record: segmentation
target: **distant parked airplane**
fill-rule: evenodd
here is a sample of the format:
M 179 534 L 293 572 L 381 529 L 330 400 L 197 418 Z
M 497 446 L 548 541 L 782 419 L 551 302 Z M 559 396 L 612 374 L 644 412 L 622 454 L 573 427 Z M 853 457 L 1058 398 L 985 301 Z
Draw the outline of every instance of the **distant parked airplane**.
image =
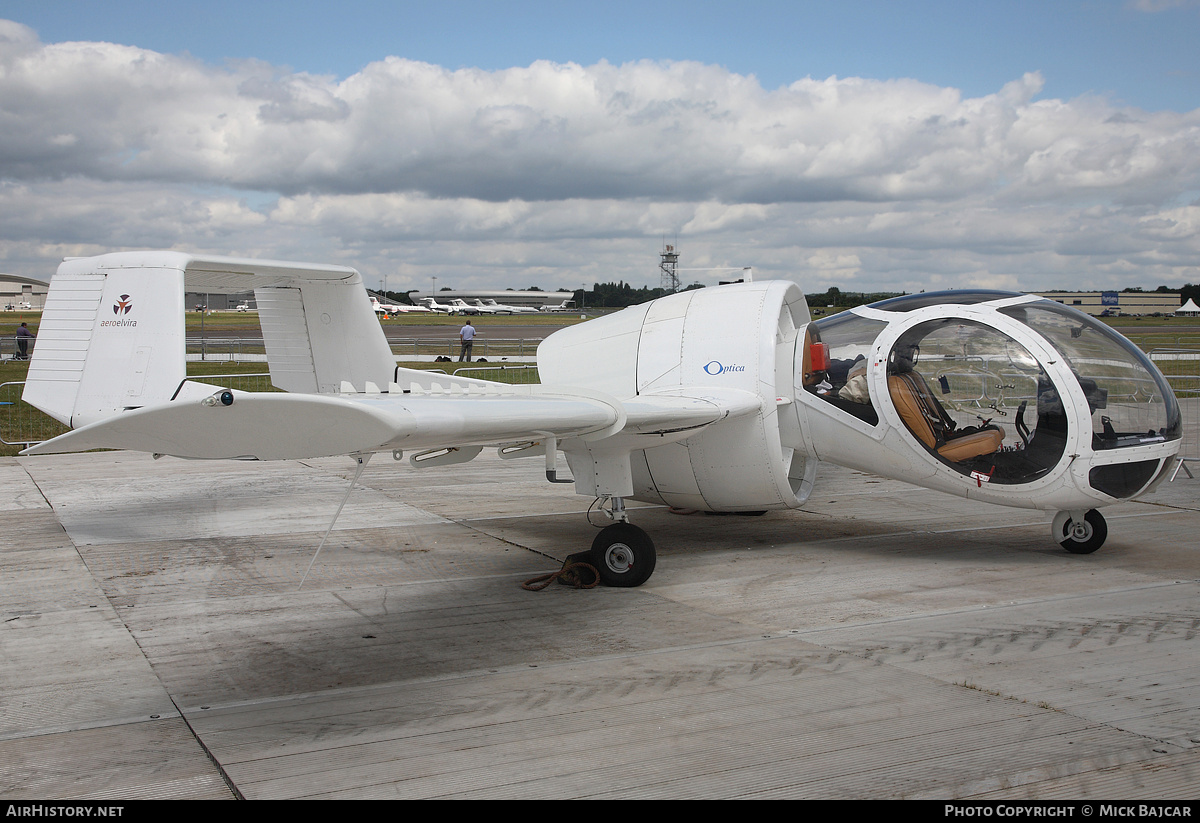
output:
M 451 306 L 438 303 L 434 297 L 426 297 L 418 299 L 418 304 L 423 306 L 429 310 L 436 313 L 455 314 L 456 310 Z
M 387 304 L 381 303 L 376 297 L 369 297 L 376 314 L 424 313 L 428 313 L 432 310 L 424 306 L 397 304 Z
M 538 309 L 530 306 L 516 306 L 503 304 L 499 304 L 493 299 L 478 300 L 474 301 L 482 307 L 492 309 L 495 313 L 510 314 L 538 313 Z

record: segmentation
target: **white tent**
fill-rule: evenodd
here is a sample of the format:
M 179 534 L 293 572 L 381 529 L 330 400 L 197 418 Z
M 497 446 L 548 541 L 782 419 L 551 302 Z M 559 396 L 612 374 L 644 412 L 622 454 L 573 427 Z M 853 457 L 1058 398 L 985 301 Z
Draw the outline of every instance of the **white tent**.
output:
M 1174 312 L 1177 315 L 1195 316 L 1200 313 L 1200 306 L 1198 306 L 1193 299 L 1189 298 L 1186 303 Z

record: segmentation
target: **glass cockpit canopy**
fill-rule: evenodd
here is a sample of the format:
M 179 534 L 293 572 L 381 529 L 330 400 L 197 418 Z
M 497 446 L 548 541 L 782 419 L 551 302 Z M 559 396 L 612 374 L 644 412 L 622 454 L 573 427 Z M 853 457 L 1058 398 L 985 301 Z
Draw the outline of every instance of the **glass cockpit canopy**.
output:
M 1030 483 L 1049 472 L 1063 456 L 1070 421 L 1063 405 L 1062 369 L 1055 369 L 1056 378 L 1018 340 L 986 323 L 962 317 L 946 317 L 923 322 L 904 332 L 887 355 L 888 399 L 912 434 L 936 459 L 961 473 L 1003 485 Z M 937 305 L 972 305 L 1005 300 L 996 310 L 1028 327 L 1060 353 L 1083 392 L 1091 419 L 1092 448 L 1097 451 L 1142 445 L 1178 438 L 1182 430 L 1178 405 L 1162 374 L 1136 346 L 1086 314 L 1046 299 L 1012 304 L 1017 293 L 975 290 L 911 295 L 871 304 L 871 309 L 902 313 Z M 829 346 L 829 369 L 824 380 L 808 389 L 826 401 L 872 426 L 878 425 L 877 399 L 870 396 L 865 375 L 867 356 L 887 322 L 859 315 L 852 310 L 815 322 L 818 338 Z M 1144 486 L 1159 461 L 1152 460 L 1115 471 L 1106 466 L 1093 470 L 1092 486 L 1114 496 L 1125 497 Z
M 1002 299 L 1021 296 L 1020 293 L 996 290 L 952 290 L 905 295 L 871 303 L 869 308 L 894 312 L 907 312 L 935 305 L 972 305 Z
M 1182 420 L 1177 400 L 1161 372 L 1137 346 L 1102 323 L 1082 312 L 1049 300 L 1038 301 L 1001 308 L 1002 313 L 1027 325 L 1051 343 L 1064 357 L 1087 397 L 1093 424 L 1093 449 L 1104 450 L 1178 439 L 1182 432 Z

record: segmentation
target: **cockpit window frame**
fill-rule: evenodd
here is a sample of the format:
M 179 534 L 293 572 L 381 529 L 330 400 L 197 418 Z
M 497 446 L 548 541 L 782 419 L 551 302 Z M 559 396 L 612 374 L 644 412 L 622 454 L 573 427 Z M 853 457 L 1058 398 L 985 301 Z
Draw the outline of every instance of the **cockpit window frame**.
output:
M 905 313 L 933 306 L 962 306 L 982 304 L 1024 296 L 1020 293 L 1001 290 L 967 289 L 965 290 L 948 290 L 933 292 L 924 292 L 896 297 L 869 304 L 866 308 L 896 313 Z
M 1060 403 L 1058 416 L 1044 416 L 1040 400 L 1042 391 L 1058 398 L 1058 384 L 1039 353 L 1029 348 L 1025 336 L 1042 343 L 1037 335 L 1014 334 L 1010 319 L 993 312 L 957 309 L 950 317 L 926 312 L 890 340 L 886 353 L 887 400 L 911 436 L 940 464 L 977 481 L 1013 488 L 1029 488 L 1064 465 L 1070 417 Z M 1005 399 L 1006 390 L 1022 385 L 1026 395 Z M 979 397 L 961 391 L 979 381 Z
M 880 336 L 886 333 L 890 321 L 864 315 L 855 309 L 812 321 L 811 326 L 820 342 L 831 345 L 830 356 L 831 362 L 841 365 L 841 379 L 834 377 L 832 368 L 822 384 L 805 387 L 803 394 L 818 399 L 854 421 L 855 425 L 877 431 L 880 422 L 879 409 L 869 390 L 868 367 Z M 865 333 L 848 335 L 848 339 L 838 339 L 838 327 L 853 325 L 852 333 L 860 330 Z M 838 358 L 839 351 L 832 346 L 852 349 L 859 356 L 852 358 Z

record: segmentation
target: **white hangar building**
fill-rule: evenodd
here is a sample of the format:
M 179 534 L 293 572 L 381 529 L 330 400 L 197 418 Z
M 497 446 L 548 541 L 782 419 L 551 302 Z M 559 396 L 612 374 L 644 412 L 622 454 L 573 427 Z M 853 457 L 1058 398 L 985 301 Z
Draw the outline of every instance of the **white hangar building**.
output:
M 0 273 L 0 308 L 8 310 L 23 308 L 22 304 L 28 303 L 30 309 L 39 310 L 43 308 L 49 284 L 42 281 L 16 275 Z

